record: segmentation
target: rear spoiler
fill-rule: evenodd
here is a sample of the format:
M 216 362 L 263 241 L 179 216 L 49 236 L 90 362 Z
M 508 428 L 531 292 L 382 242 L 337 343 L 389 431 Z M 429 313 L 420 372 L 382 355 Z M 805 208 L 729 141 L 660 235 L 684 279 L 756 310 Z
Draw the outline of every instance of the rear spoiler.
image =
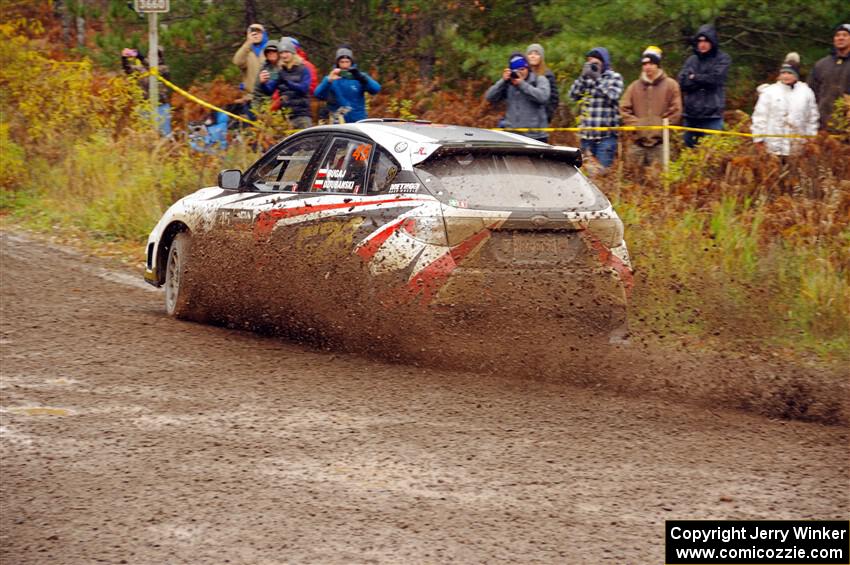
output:
M 477 142 L 462 142 L 460 143 L 447 143 L 442 145 L 424 160 L 423 163 L 433 159 L 450 155 L 484 153 L 506 155 L 525 155 L 534 156 L 561 161 L 578 167 L 582 166 L 582 155 L 580 149 L 562 146 L 538 145 L 522 145 L 515 143 Z

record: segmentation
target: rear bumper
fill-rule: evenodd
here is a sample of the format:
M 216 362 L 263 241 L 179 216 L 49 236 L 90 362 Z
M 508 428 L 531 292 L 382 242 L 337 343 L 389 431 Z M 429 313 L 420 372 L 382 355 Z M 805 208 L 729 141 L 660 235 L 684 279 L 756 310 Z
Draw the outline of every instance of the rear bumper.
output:
M 461 268 L 455 270 L 445 285 L 436 294 L 428 308 L 439 317 L 450 324 L 465 323 L 492 324 L 507 331 L 531 325 L 554 328 L 569 328 L 569 333 L 577 335 L 607 337 L 611 331 L 626 326 L 628 302 L 626 288 L 618 273 L 612 269 L 600 267 L 596 269 L 541 271 L 532 269 L 522 272 Z

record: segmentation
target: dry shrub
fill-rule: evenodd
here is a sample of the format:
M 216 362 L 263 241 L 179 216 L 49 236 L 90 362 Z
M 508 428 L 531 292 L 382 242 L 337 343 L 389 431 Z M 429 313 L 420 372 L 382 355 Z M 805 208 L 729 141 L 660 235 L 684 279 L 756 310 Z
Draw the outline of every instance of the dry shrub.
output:
M 635 329 L 657 335 L 687 337 L 716 348 L 715 339 L 726 345 L 737 342 L 750 350 L 784 348 L 810 350 L 823 358 L 850 360 L 850 219 L 850 145 L 825 135 L 806 144 L 798 154 L 785 159 L 761 153 L 746 139 L 716 136 L 705 139 L 697 149 L 684 151 L 674 163 L 668 176 L 637 178 L 634 168 L 623 167 L 624 176 L 609 175 L 599 181 L 609 194 L 618 194 L 617 206 L 627 225 L 627 237 L 634 253 L 640 284 L 635 288 Z
M 400 115 L 399 106 L 406 106 L 412 117 L 439 123 L 464 125 L 480 127 L 496 127 L 500 117 L 504 115 L 504 106 L 493 105 L 487 102 L 483 96 L 490 84 L 484 81 L 469 81 L 462 92 L 443 90 L 439 80 L 427 84 L 416 79 L 402 82 L 382 85 L 382 92 L 371 98 L 369 109 L 370 117 L 406 117 Z M 408 104 L 402 103 L 409 100 Z

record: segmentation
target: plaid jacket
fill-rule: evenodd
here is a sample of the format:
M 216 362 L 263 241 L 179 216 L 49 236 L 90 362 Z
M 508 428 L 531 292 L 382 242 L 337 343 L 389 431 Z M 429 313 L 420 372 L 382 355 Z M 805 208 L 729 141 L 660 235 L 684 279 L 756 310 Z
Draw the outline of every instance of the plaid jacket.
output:
M 608 69 L 597 79 L 581 76 L 575 80 L 569 92 L 570 98 L 579 102 L 580 127 L 615 127 L 620 125 L 619 100 L 624 90 L 624 84 L 622 76 L 618 73 Z M 616 136 L 618 132 L 592 131 L 581 131 L 581 138 L 587 140 L 598 140 L 610 136 Z

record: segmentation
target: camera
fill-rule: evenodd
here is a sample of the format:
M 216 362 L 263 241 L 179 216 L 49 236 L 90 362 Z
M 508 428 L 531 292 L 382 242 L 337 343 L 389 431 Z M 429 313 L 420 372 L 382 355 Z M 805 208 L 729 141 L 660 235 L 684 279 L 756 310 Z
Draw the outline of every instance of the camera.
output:
M 518 79 L 520 78 L 518 73 L 516 71 L 512 70 L 510 73 L 510 78 L 513 79 Z
M 353 74 L 350 71 L 346 70 L 341 70 L 339 74 L 340 78 L 349 79 L 353 78 Z
M 589 65 L 592 72 L 596 73 L 600 72 L 600 66 L 596 63 L 590 63 L 590 65 Z
M 262 33 L 263 31 L 263 29 L 258 27 L 253 27 L 253 26 L 249 28 L 249 31 L 252 33 Z

